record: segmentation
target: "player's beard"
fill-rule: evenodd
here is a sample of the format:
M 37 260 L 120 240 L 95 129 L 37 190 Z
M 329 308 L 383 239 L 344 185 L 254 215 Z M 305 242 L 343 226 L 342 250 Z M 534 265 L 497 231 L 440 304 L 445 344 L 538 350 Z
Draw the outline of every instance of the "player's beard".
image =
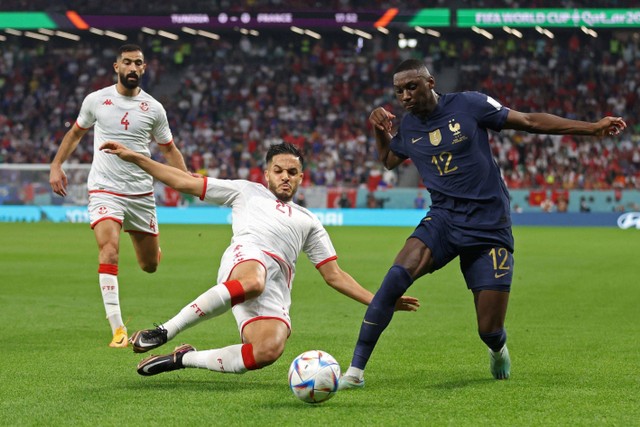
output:
M 130 73 L 127 75 L 123 74 L 125 73 L 120 73 L 119 76 L 120 83 L 126 88 L 129 89 L 134 89 L 138 88 L 139 84 L 140 78 L 136 73 Z M 128 77 L 134 77 L 135 75 L 135 79 L 131 80 L 130 81 Z
M 276 183 L 269 182 L 269 188 L 276 197 L 281 201 L 286 203 L 292 200 L 294 195 L 296 191 L 296 187 L 290 182 L 291 190 L 287 192 L 285 192 L 279 189 Z

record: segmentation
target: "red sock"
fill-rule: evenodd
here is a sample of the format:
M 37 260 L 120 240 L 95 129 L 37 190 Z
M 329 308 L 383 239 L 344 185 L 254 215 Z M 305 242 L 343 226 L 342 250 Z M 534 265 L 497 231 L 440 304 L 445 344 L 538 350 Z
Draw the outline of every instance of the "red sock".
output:
M 253 353 L 253 344 L 244 344 L 241 349 L 242 359 L 243 357 L 243 362 L 245 366 L 248 370 L 253 370 L 260 369 L 256 362 Z
M 245 298 L 245 293 L 243 288 L 241 284 L 238 280 L 232 280 L 223 283 L 226 287 L 230 294 L 231 298 L 231 305 L 232 307 L 240 303 L 244 302 Z
M 116 276 L 118 275 L 118 265 L 116 264 L 99 264 L 98 274 L 108 274 Z

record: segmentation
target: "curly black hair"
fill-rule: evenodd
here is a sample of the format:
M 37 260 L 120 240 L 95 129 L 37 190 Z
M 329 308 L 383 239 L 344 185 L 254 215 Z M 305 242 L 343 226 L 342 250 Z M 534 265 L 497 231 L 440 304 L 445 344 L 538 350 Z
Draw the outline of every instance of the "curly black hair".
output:
M 291 154 L 298 158 L 302 167 L 304 167 L 304 159 L 301 153 L 297 147 L 289 143 L 283 142 L 284 143 L 271 145 L 268 150 L 266 156 L 266 161 L 268 165 L 275 155 L 284 154 Z

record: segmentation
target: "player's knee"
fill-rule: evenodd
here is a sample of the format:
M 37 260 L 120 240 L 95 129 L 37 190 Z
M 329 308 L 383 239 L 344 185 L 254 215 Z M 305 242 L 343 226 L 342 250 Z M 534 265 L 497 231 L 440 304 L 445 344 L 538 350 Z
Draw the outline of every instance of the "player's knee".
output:
M 265 288 L 265 282 L 263 278 L 251 277 L 245 277 L 240 280 L 245 293 L 245 298 L 248 299 L 255 298 L 262 294 Z
M 413 282 L 413 280 L 409 272 L 403 267 L 399 265 L 393 265 L 389 270 L 382 283 L 381 287 L 376 293 L 371 305 L 378 306 L 382 306 L 386 307 L 391 306 L 395 306 L 397 299 L 401 297 Z
M 141 263 L 140 265 L 143 271 L 144 271 L 147 273 L 153 273 L 156 271 L 157 271 L 158 266 L 158 262 L 153 262 L 151 263 Z
M 264 367 L 272 364 L 278 360 L 284 351 L 284 343 L 279 343 L 274 341 L 272 342 L 265 343 L 259 346 L 254 346 L 254 355 L 256 362 L 259 367 Z
M 100 263 L 105 264 L 114 264 L 114 265 L 118 264 L 119 255 L 118 253 L 118 249 L 117 245 L 109 244 L 104 244 L 99 249 L 99 257 Z

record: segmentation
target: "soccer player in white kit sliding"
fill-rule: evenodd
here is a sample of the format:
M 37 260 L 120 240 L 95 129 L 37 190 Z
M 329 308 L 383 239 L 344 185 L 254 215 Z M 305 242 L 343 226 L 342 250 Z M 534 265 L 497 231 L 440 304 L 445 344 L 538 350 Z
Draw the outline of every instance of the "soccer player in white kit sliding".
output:
M 112 330 L 112 340 L 108 346 L 118 348 L 128 347 L 127 331 L 122 318 L 119 298 L 118 265 L 120 234 L 121 229 L 129 233 L 140 266 L 145 272 L 154 273 L 160 261 L 159 234 L 153 188 L 153 178 L 136 166 L 100 151 L 99 147 L 107 140 L 116 140 L 144 156 L 150 156 L 150 145 L 153 140 L 170 165 L 183 171 L 187 171 L 183 156 L 174 143 L 163 106 L 138 86 L 146 66 L 141 48 L 136 45 L 129 44 L 121 46 L 113 68 L 119 77 L 116 84 L 91 93 L 84 99 L 76 122 L 66 134 L 51 165 L 50 174 L 50 184 L 54 192 L 65 197 L 68 180 L 61 166 L 76 148 L 83 136 L 94 126 L 94 151 L 92 164 L 88 179 L 90 221 L 99 249 L 99 282 L 107 318 Z
M 217 316 L 232 308 L 239 330 L 242 343 L 218 349 L 197 351 L 189 344 L 178 346 L 171 354 L 147 357 L 138 364 L 138 373 L 147 376 L 189 367 L 229 373 L 240 373 L 265 367 L 275 362 L 282 354 L 291 329 L 289 310 L 291 303 L 291 291 L 298 254 L 305 252 L 327 284 L 346 296 L 367 305 L 374 295 L 339 267 L 335 251 L 328 234 L 316 216 L 306 209 L 295 204 L 292 200 L 302 180 L 303 157 L 295 146 L 285 143 L 271 146 L 267 153 L 265 177 L 269 187 L 243 180 L 226 180 L 196 177 L 159 163 L 112 142 L 102 145 L 103 151 L 117 155 L 122 159 L 136 164 L 162 182 L 181 192 L 195 195 L 206 201 L 231 207 L 233 236 L 230 245 L 223 254 L 218 274 L 217 284 L 188 304 L 175 316 L 156 328 L 136 332 L 130 337 L 134 352 L 144 352 L 160 346 L 172 339 L 180 332 L 202 320 Z M 419 307 L 418 299 L 404 296 L 397 301 L 396 310 L 414 311 Z

